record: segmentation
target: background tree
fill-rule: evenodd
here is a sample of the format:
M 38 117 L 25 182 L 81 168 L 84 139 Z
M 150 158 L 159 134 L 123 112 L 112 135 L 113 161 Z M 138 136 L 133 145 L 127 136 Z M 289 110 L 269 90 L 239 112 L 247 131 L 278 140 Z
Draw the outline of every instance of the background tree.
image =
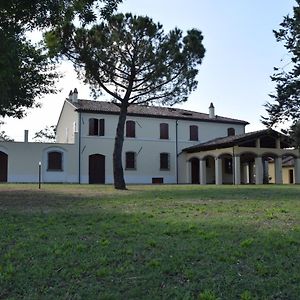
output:
M 1 131 L 0 132 L 0 141 L 14 141 L 13 139 L 8 136 L 4 130 L 3 130 Z M 0 128 L 4 123 L 4 122 L 0 120 Z
M 197 86 L 196 76 L 198 72 L 197 67 L 201 64 L 205 50 L 202 44 L 203 37 L 200 31 L 192 29 L 183 37 L 182 31 L 176 28 L 165 35 L 161 24 L 156 24 L 148 17 L 133 16 L 132 14 L 118 14 L 113 16 L 106 22 L 102 22 L 90 28 L 71 29 L 75 34 L 69 39 L 68 52 L 65 52 L 66 56 L 73 61 L 79 76 L 83 77 L 85 82 L 91 85 L 95 96 L 104 91 L 112 97 L 112 101 L 119 107 L 120 111 L 116 133 L 113 157 L 114 183 L 116 189 L 126 189 L 122 164 L 122 150 L 124 138 L 124 128 L 128 107 L 134 104 L 143 104 L 148 105 L 152 104 L 169 105 L 186 101 L 189 95 Z M 54 31 L 47 35 L 48 45 L 55 54 L 57 46 L 61 52 L 62 47 L 54 42 L 58 40 Z
M 0 1 L 0 114 L 2 116 L 23 117 L 25 113 L 25 109 L 36 105 L 36 99 L 45 94 L 56 92 L 54 84 L 59 75 L 55 72 L 53 63 L 45 53 L 40 45 L 32 43 L 28 37 L 28 32 L 35 30 L 42 31 L 51 29 L 61 33 L 60 38 L 68 39 L 72 33 L 70 30 L 75 19 L 78 19 L 80 26 L 84 26 L 89 23 L 94 22 L 101 17 L 109 15 L 116 7 L 120 0 L 47 0 L 43 1 L 33 0 L 28 1 L 10 0 Z
M 43 129 L 35 133 L 35 134 L 33 138 L 36 142 L 46 142 L 48 143 L 55 142 L 56 130 L 56 126 L 54 125 L 50 125 L 52 126 L 47 126 Z
M 268 116 L 266 117 L 262 117 L 262 123 L 268 127 L 271 127 L 288 122 L 294 125 L 297 123 L 300 118 L 300 0 L 296 0 L 297 4 L 294 8 L 292 17 L 286 16 L 280 25 L 280 29 L 277 31 L 273 31 L 278 42 L 283 42 L 291 58 L 290 64 L 289 64 L 284 68 L 274 68 L 275 74 L 271 78 L 276 84 L 275 94 L 270 95 L 273 101 L 269 102 L 265 105 Z

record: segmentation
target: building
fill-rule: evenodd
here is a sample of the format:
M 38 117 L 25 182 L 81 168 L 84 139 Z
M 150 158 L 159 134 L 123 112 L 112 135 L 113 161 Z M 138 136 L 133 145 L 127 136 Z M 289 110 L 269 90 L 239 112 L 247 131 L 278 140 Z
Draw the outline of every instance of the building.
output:
M 211 103 L 208 114 L 173 108 L 134 105 L 129 107 L 126 121 L 123 152 L 123 160 L 124 174 L 126 183 L 141 183 L 145 184 L 158 183 L 185 183 L 204 184 L 213 183 L 218 184 L 263 183 L 266 171 L 266 158 L 272 156 L 275 162 L 276 183 L 282 183 L 282 157 L 286 155 L 292 156 L 295 161 L 295 183 L 300 183 L 300 160 L 298 151 L 290 149 L 290 142 L 286 137 L 273 130 L 264 130 L 252 133 L 245 133 L 246 121 L 217 116 Z M 38 182 L 38 167 L 40 162 L 42 167 L 42 182 L 88 183 L 113 183 L 112 153 L 114 148 L 115 132 L 118 120 L 119 108 L 113 103 L 78 99 L 77 91 L 73 92 L 65 101 L 58 121 L 56 135 L 56 143 L 34 143 L 28 142 L 28 134 L 26 130 L 24 142 L 0 142 L 0 181 L 17 182 Z

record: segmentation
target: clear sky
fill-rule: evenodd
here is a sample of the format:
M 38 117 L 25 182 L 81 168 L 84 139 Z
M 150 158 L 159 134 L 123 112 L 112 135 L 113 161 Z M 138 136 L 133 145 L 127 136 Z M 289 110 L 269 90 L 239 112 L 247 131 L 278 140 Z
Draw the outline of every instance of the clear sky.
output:
M 178 107 L 207 113 L 210 102 L 214 102 L 216 114 L 248 121 L 251 124 L 246 127 L 246 132 L 264 128 L 260 122 L 260 116 L 265 114 L 264 103 L 269 100 L 269 95 L 274 89 L 274 84 L 269 80 L 275 66 L 283 66 L 290 60 L 282 43 L 277 43 L 272 30 L 277 29 L 284 16 L 292 13 L 292 8 L 296 4 L 294 0 L 144 0 L 124 0 L 123 4 L 118 7 L 120 11 L 149 16 L 162 24 L 167 31 L 177 26 L 184 31 L 193 28 L 200 29 L 204 36 L 204 45 L 206 49 L 206 53 L 198 75 L 199 86 L 186 103 L 176 106 Z M 70 90 L 77 87 L 81 99 L 90 99 L 89 88 L 78 81 L 71 65 L 67 63 L 63 63 L 60 68 L 65 76 L 57 85 L 62 91 L 55 95 L 48 95 L 40 100 L 42 108 L 28 110 L 28 116 L 21 120 L 5 119 L 6 124 L 0 128 L 16 140 L 23 140 L 23 129 L 29 129 L 29 137 L 32 138 L 35 132 L 43 128 L 47 125 L 53 125 L 57 122 L 62 105 Z

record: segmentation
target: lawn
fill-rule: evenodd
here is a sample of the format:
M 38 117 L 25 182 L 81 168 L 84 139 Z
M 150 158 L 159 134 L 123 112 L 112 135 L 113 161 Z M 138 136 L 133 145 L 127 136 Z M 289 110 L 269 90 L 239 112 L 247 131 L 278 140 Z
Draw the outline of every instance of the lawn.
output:
M 36 185 L 24 185 L 2 184 L 0 188 L 0 299 L 211 299 L 300 299 L 300 186 L 219 186 L 129 186 L 129 191 L 115 191 L 111 186 L 81 185 L 43 185 L 40 191 Z

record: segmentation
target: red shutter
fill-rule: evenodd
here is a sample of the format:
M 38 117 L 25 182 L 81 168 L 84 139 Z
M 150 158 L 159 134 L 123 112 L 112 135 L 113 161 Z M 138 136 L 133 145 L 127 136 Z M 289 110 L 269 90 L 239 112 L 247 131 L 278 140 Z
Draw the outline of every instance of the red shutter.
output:
M 104 119 L 100 119 L 99 122 L 99 136 L 104 136 L 105 134 L 105 121 Z
M 168 124 L 166 123 L 161 123 L 160 126 L 160 139 L 169 139 L 169 135 Z
M 135 122 L 130 120 L 126 122 L 126 137 L 135 137 Z
M 169 170 L 169 154 L 167 153 L 160 153 L 160 169 L 163 170 Z
M 126 152 L 126 169 L 135 169 L 135 153 L 133 152 Z
M 190 128 L 190 140 L 193 141 L 198 141 L 198 126 L 195 125 L 191 125 Z

